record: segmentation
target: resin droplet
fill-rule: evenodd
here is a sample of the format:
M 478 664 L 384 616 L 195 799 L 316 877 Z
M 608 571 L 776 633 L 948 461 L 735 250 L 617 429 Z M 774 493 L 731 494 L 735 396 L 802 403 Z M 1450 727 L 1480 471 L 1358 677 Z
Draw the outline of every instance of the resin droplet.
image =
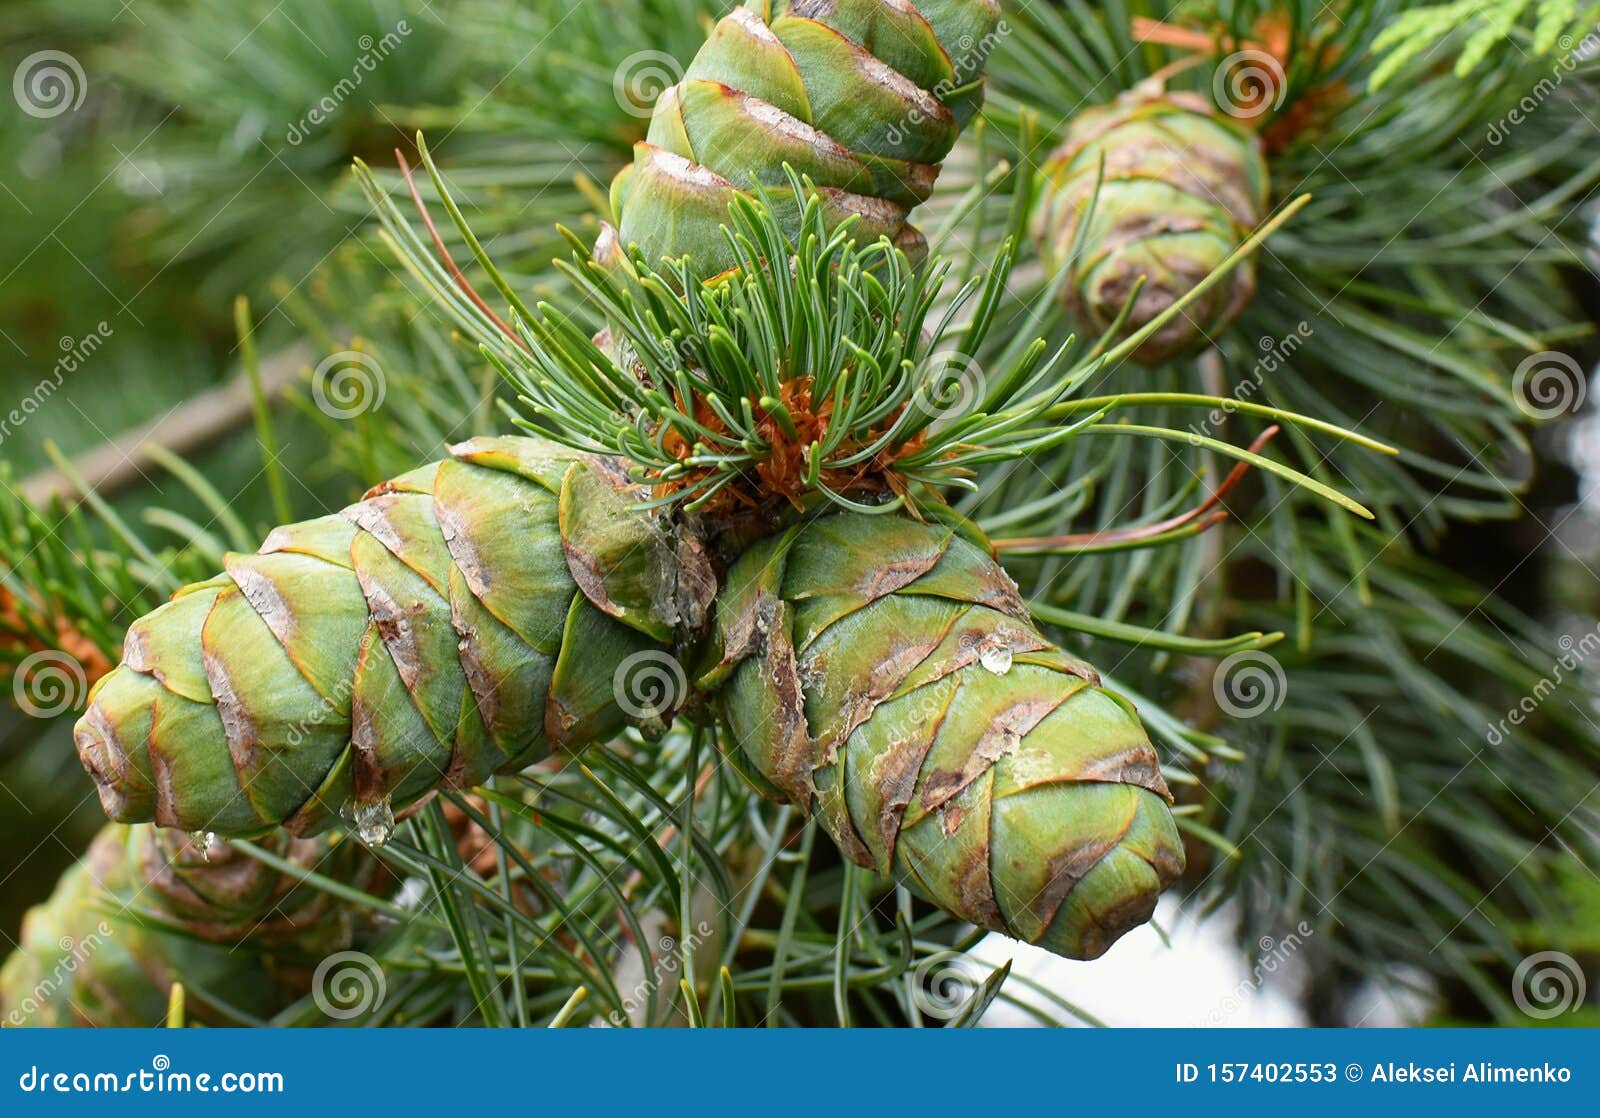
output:
M 390 800 L 386 798 L 356 806 L 353 815 L 353 819 L 359 838 L 369 846 L 380 846 L 387 842 L 392 835 L 395 825 L 395 818 Z
M 988 645 L 981 649 L 979 655 L 979 662 L 984 669 L 996 675 L 1004 675 L 1011 669 L 1013 662 L 1013 653 L 1010 647 L 1005 645 Z

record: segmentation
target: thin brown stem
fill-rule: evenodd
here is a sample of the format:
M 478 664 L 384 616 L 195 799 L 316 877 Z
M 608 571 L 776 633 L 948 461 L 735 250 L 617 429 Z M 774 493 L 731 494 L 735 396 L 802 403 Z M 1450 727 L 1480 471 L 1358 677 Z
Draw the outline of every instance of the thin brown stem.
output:
M 992 541 L 996 551 L 1069 550 L 1136 542 L 1160 536 L 1200 521 L 1202 532 L 1227 519 L 1230 514 L 1227 509 L 1212 510 L 1240 483 L 1252 466 L 1242 461 L 1235 464 L 1226 477 L 1201 504 L 1179 515 L 1147 525 L 1089 533 L 1038 537 L 1009 538 Z M 1249 449 L 1257 454 L 1281 429 L 1273 424 L 1254 440 Z
M 511 340 L 526 351 L 528 347 L 510 326 L 497 314 L 489 306 L 475 290 L 456 264 L 438 232 L 427 207 L 421 196 L 406 158 L 400 150 L 396 148 L 395 155 L 414 204 L 430 236 L 441 261 L 454 278 L 461 291 Z

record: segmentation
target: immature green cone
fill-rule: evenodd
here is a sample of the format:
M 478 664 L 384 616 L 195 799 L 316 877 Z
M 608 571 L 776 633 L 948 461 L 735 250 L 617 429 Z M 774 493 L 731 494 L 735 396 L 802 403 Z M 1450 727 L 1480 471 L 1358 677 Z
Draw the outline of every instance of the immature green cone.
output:
M 712 275 L 736 266 L 722 233 L 733 198 L 762 186 L 780 195 L 789 189 L 785 163 L 819 187 L 831 225 L 856 216 L 858 236 L 864 243 L 885 235 L 915 257 L 926 250 L 921 234 L 908 223 L 908 212 L 930 194 L 939 168 L 961 129 L 982 104 L 982 73 L 999 18 L 998 0 L 752 0 L 720 20 L 679 84 L 664 92 L 655 106 L 647 139 L 635 146 L 635 161 L 612 182 L 612 201 L 622 245 L 637 244 L 652 265 L 665 256 L 692 255 L 701 275 Z
M 1265 216 L 1269 191 L 1268 170 L 1258 137 L 1193 94 L 1133 91 L 1111 104 L 1079 112 L 1044 167 L 1043 191 L 1034 227 L 1051 268 L 1072 267 L 1062 291 L 1071 314 L 1086 331 L 1097 334 L 1112 326 L 1142 278 L 1144 283 L 1119 335 L 1124 338 L 1154 319 L 1191 291 L 1236 250 Z M 1133 359 L 1153 366 L 1205 346 L 1241 312 L 1255 291 L 1255 263 L 1247 259 L 1138 348 Z
M 1012 582 L 984 548 L 951 528 L 917 523 L 901 517 L 845 513 L 814 519 L 747 550 L 729 573 L 715 621 L 722 657 L 707 679 L 721 683 L 726 726 L 753 781 L 766 792 L 814 812 L 847 857 L 860 865 L 894 875 L 957 917 L 1069 957 L 1093 958 L 1151 915 L 1159 892 L 1179 876 L 1185 862 L 1156 755 L 1130 704 L 1100 687 L 1094 670 L 1051 644 L 1033 626 Z
M 539 439 L 482 437 L 453 447 L 452 456 L 386 483 L 341 513 L 276 529 L 255 555 L 229 554 L 224 575 L 189 587 L 130 628 L 122 664 L 99 682 L 75 731 L 78 750 L 111 819 L 234 835 L 257 834 L 281 825 L 298 834 L 316 834 L 344 814 L 375 842 L 387 836 L 393 813 L 441 786 L 470 787 L 496 771 L 518 769 L 554 750 L 607 739 L 629 722 L 657 731 L 669 710 L 647 691 L 682 611 L 677 596 L 683 559 L 650 518 L 630 511 L 607 468 Z
M 300 994 L 296 981 L 273 958 L 304 967 L 349 943 L 349 923 L 324 895 L 223 844 L 153 827 L 110 824 L 99 833 L 87 854 L 63 876 L 51 897 L 25 914 L 19 945 L 0 969 L 0 1022 L 7 1026 L 152 1027 L 164 1023 L 171 984 L 179 980 L 200 995 L 208 992 L 253 1015 L 266 1016 Z M 326 840 L 291 839 L 281 834 L 265 839 L 271 851 L 297 865 L 342 879 L 364 879 L 372 868 L 367 856 L 355 843 L 332 849 Z M 203 995 L 187 1000 L 190 1015 L 207 1018 Z

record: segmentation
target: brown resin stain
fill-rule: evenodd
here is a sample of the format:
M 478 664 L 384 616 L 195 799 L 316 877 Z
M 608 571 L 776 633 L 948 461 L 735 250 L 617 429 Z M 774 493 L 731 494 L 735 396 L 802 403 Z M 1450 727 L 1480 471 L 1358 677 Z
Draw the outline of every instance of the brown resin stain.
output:
M 934 721 L 925 739 L 908 741 L 886 753 L 876 765 L 876 781 L 882 801 L 878 821 L 878 831 L 886 852 L 888 865 L 892 865 L 897 847 L 900 827 L 905 811 L 914 796 L 917 778 L 944 716 L 942 711 L 939 719 Z
M 1028 732 L 1059 705 L 1060 699 L 1025 699 L 1000 712 L 985 729 L 967 756 L 960 769 L 937 769 L 930 773 L 924 784 L 922 798 L 925 809 L 933 812 L 962 792 L 1002 757 L 1013 751 Z
M 571 731 L 580 718 L 568 710 L 559 698 L 552 687 L 546 698 L 544 718 L 544 733 L 550 750 L 554 753 L 563 752 L 566 748 Z
M 855 588 L 869 601 L 874 601 L 909 585 L 933 568 L 943 556 L 943 550 L 928 555 L 879 564 L 871 569 Z
M 625 616 L 627 609 L 616 602 L 609 596 L 604 569 L 595 555 L 577 546 L 564 532 L 561 541 L 569 571 L 579 589 L 592 604 L 602 612 L 615 617 Z
M 1126 784 L 1146 789 L 1162 797 L 1170 804 L 1173 798 L 1159 768 L 1159 760 L 1153 748 L 1147 743 L 1141 743 L 1135 747 L 1113 755 L 1092 761 L 1072 776 L 1074 780 Z
M 389 794 L 388 784 L 379 752 L 380 743 L 374 711 L 362 700 L 359 689 L 352 704 L 351 719 L 352 773 L 356 804 L 376 802 Z
M 774 746 L 768 778 L 798 807 L 809 812 L 813 793 L 813 763 L 814 749 L 804 711 L 804 695 L 794 651 L 786 633 L 769 631 L 766 654 L 763 663 L 774 690 L 779 722 L 774 729 Z
M 492 582 L 488 569 L 471 540 L 469 531 L 455 510 L 435 499 L 434 514 L 452 559 L 460 570 L 474 596 L 482 600 L 490 595 Z
M 357 571 L 371 620 L 392 660 L 407 692 L 415 692 L 424 670 L 423 654 L 413 619 L 429 614 L 426 605 L 418 600 L 402 605 L 379 580 Z
M 1119 845 L 1126 832 L 1126 827 L 1113 838 L 1087 843 L 1052 855 L 1047 864 L 1048 875 L 1044 886 L 1029 905 L 1043 927 L 1048 927 L 1066 898 L 1088 873 Z
M 964 856 L 954 868 L 950 878 L 954 902 L 960 906 L 956 914 L 991 931 L 1008 932 L 1006 922 L 994 896 L 990 876 L 990 849 L 986 838 Z
M 229 564 L 227 574 L 251 606 L 286 650 L 292 647 L 297 624 L 294 612 L 285 600 L 274 582 L 267 576 L 247 564 Z
M 146 745 L 155 792 L 154 822 L 157 826 L 176 828 L 182 826 L 177 810 L 177 794 L 174 786 L 172 766 L 170 761 L 161 750 L 156 740 L 152 738 Z
M 250 713 L 236 693 L 223 661 L 208 649 L 204 649 L 202 657 L 206 679 L 215 700 L 216 708 L 222 723 L 226 742 L 235 770 L 241 775 L 255 770 L 260 743 L 258 730 Z
M 108 818 L 121 821 L 128 810 L 128 796 L 124 789 L 129 763 L 112 722 L 98 705 L 92 705 L 75 729 L 74 741 L 81 762 L 95 784 L 102 807 Z
M 452 620 L 458 636 L 458 659 L 474 702 L 491 738 L 497 740 L 494 732 L 498 727 L 500 707 L 499 686 L 495 677 L 485 664 L 476 628 L 466 625 L 457 613 Z
M 858 728 L 869 720 L 875 711 L 941 643 L 945 633 L 941 632 L 918 639 L 903 640 L 872 666 L 861 689 L 848 694 L 833 722 L 837 729 L 819 741 L 823 749 L 817 759 L 818 766 L 834 763 L 839 746 Z M 819 656 L 808 660 L 808 670 L 824 674 L 828 669 Z

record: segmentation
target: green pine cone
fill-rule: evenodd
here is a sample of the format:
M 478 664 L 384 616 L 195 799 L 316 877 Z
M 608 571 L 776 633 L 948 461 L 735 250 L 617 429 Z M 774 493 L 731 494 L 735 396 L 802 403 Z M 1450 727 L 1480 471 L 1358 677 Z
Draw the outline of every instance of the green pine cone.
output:
M 1099 334 L 1112 326 L 1141 279 L 1145 282 L 1118 337 L 1125 338 L 1174 305 L 1233 253 L 1265 217 L 1269 190 L 1268 168 L 1257 135 L 1218 113 L 1198 95 L 1134 92 L 1111 104 L 1079 112 L 1044 167 L 1043 191 L 1034 227 L 1051 270 L 1070 265 L 1073 271 L 1062 289 L 1069 311 L 1083 329 Z M 1245 308 L 1255 290 L 1255 263 L 1247 259 L 1137 349 L 1133 359 L 1152 366 L 1204 347 Z
M 276 530 L 257 556 L 228 556 L 227 574 L 182 592 L 131 630 L 123 664 L 99 684 L 77 732 L 80 753 L 112 816 L 229 833 L 315 832 L 367 805 L 406 807 L 440 786 L 466 787 L 560 749 L 604 741 L 628 723 L 658 731 L 687 698 L 687 682 L 666 647 L 696 641 L 718 582 L 697 543 L 665 533 L 608 464 L 529 438 L 465 442 L 447 459 L 386 484 L 339 515 Z M 1158 893 L 1182 871 L 1182 854 L 1155 754 L 1133 710 L 1035 629 L 1009 578 L 974 532 L 854 513 L 815 516 L 736 557 L 717 598 L 711 671 L 698 683 L 720 699 L 739 763 L 762 791 L 815 810 L 848 858 L 899 877 L 954 915 L 1072 957 L 1093 957 L 1150 914 Z
M 384 837 L 393 813 L 442 786 L 471 787 L 496 771 L 519 769 L 555 749 L 608 739 L 629 722 L 660 731 L 671 703 L 630 696 L 634 682 L 614 679 L 620 665 L 670 659 L 662 649 L 677 624 L 679 554 L 650 518 L 630 511 L 606 468 L 540 439 L 482 437 L 452 448 L 452 457 L 387 482 L 341 513 L 276 529 L 255 555 L 230 554 L 224 574 L 187 588 L 130 628 L 121 665 L 98 682 L 75 732 L 79 754 L 111 819 L 233 835 L 261 834 L 279 826 L 313 835 L 345 814 L 374 839 Z
M 846 856 L 857 864 L 898 877 L 948 913 L 1071 958 L 1093 958 L 1151 915 L 1159 892 L 1182 874 L 1184 857 L 1155 751 L 1129 703 L 1101 687 L 1095 671 L 1051 644 L 1034 628 L 1010 578 L 980 543 L 956 530 L 896 517 L 847 513 L 817 518 L 751 548 L 733 565 L 717 607 L 718 663 L 704 682 L 721 685 L 724 717 L 743 766 L 760 789 L 815 813 Z
M 982 73 L 999 19 L 998 0 L 752 0 L 720 20 L 679 84 L 664 92 L 655 106 L 647 139 L 635 146 L 635 160 L 612 184 L 612 204 L 623 245 L 636 244 L 653 265 L 666 256 L 692 255 L 701 275 L 714 275 L 736 265 L 722 233 L 732 200 L 761 186 L 781 195 L 789 189 L 784 164 L 816 183 L 832 225 L 855 216 L 862 242 L 888 237 L 914 257 L 925 254 L 925 241 L 908 220 L 909 211 L 930 194 L 940 164 L 982 101 Z
M 296 983 L 263 950 L 307 963 L 347 944 L 348 922 L 324 895 L 218 842 L 203 846 L 182 833 L 152 827 L 111 825 L 103 828 L 84 857 L 63 876 L 51 897 L 25 914 L 20 944 L 0 969 L 0 1022 L 7 1026 L 151 1027 L 163 1024 L 173 981 L 226 997 L 235 1008 L 266 1017 L 299 994 Z M 297 865 L 345 878 L 362 877 L 372 866 L 358 845 L 346 843 L 332 853 L 326 840 L 291 839 L 281 833 L 264 840 L 273 852 Z M 190 1014 L 206 1019 L 204 1000 L 189 999 Z M 132 913 L 146 914 L 173 927 L 167 932 Z

